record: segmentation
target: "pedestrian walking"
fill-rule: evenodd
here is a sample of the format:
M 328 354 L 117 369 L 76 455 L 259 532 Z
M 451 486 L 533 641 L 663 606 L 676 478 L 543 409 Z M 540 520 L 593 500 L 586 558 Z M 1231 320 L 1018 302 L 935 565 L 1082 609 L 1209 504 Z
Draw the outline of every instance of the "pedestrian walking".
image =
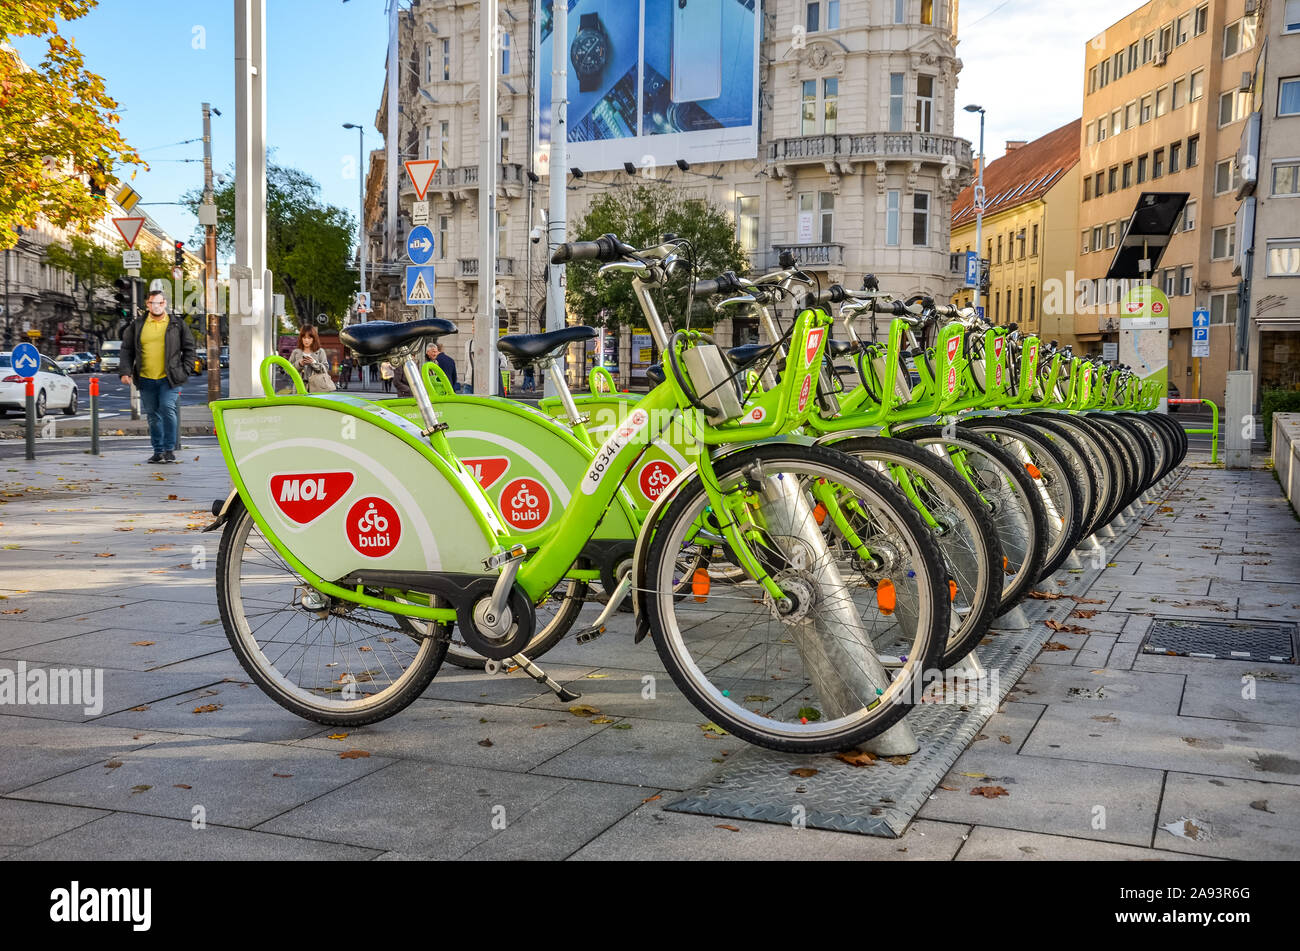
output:
M 322 348 L 316 328 L 306 323 L 301 327 L 297 346 L 290 355 L 289 361 L 299 372 L 309 393 L 333 392 L 336 388 L 330 374 L 330 358 L 328 352 Z
M 451 384 L 454 392 L 460 392 L 457 376 L 456 362 L 445 350 L 440 343 L 432 343 L 429 348 L 435 353 L 434 359 L 447 377 Z
M 146 296 L 147 315 L 136 318 L 124 331 L 120 353 L 121 383 L 130 386 L 133 382 L 140 393 L 142 410 L 147 416 L 153 453 L 147 464 L 176 463 L 174 451 L 179 439 L 179 400 L 182 386 L 188 379 L 196 357 L 196 349 L 190 330 L 182 319 L 169 313 L 165 293 L 155 289 Z
M 340 389 L 347 390 L 350 384 L 354 363 L 350 352 L 345 350 L 340 361 Z
M 530 363 L 524 370 L 523 375 L 523 389 L 530 392 L 534 391 L 536 386 L 534 368 Z
M 388 360 L 384 360 L 380 367 L 380 374 L 383 386 L 383 391 L 389 394 L 392 390 L 392 384 L 394 377 L 394 370 L 391 364 Z

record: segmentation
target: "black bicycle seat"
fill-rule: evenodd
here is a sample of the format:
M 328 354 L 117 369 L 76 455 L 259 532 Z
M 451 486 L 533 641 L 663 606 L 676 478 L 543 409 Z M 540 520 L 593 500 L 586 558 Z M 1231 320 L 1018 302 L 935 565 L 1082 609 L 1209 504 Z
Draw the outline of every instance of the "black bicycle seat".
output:
M 854 349 L 853 344 L 849 341 L 844 341 L 829 339 L 827 346 L 828 351 L 833 358 L 838 358 L 848 354 Z
M 726 353 L 737 370 L 744 370 L 772 352 L 774 348 L 770 345 L 750 344 L 729 348 Z
M 652 386 L 656 387 L 664 383 L 666 379 L 664 368 L 662 363 L 657 363 L 647 367 L 646 374 L 647 380 Z
M 569 326 L 552 331 L 536 334 L 517 334 L 501 337 L 497 343 L 498 350 L 509 358 L 511 362 L 518 370 L 574 342 L 590 340 L 598 336 L 597 328 L 587 326 Z
M 451 321 L 441 318 L 428 318 L 406 322 L 373 321 L 347 326 L 340 332 L 340 341 L 361 358 L 377 358 L 408 345 L 422 338 L 434 340 L 440 337 L 457 333 L 457 328 Z

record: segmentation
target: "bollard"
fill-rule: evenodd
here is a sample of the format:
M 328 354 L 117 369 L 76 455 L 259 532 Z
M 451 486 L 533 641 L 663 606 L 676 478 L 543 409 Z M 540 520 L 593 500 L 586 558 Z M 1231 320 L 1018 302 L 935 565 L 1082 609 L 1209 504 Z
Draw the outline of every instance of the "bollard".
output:
M 25 381 L 26 385 L 25 391 L 26 399 L 26 432 L 25 445 L 26 451 L 25 458 L 30 461 L 36 459 L 35 448 L 35 429 L 36 425 L 35 406 L 35 392 L 34 377 L 26 377 Z
M 89 391 L 91 422 L 91 443 L 90 454 L 95 455 L 100 455 L 99 440 L 99 412 L 98 408 L 99 394 L 99 378 L 92 376 L 89 382 Z

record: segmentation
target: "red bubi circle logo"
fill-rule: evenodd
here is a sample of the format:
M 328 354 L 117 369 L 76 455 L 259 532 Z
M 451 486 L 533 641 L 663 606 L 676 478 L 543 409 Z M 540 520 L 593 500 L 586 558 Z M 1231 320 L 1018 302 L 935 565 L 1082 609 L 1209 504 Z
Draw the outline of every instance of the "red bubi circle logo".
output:
M 377 497 L 365 497 L 353 504 L 346 517 L 345 528 L 348 539 L 354 549 L 367 557 L 382 557 L 391 553 L 397 546 L 401 536 L 401 524 L 397 511 L 387 500 Z
M 799 396 L 797 413 L 802 413 L 805 409 L 808 403 L 811 389 L 811 383 L 812 377 L 811 374 L 805 378 Z
M 507 524 L 516 530 L 529 531 L 539 528 L 547 521 L 551 510 L 551 502 L 549 492 L 539 481 L 529 478 L 518 478 L 508 483 L 502 491 L 499 500 L 499 508 Z
M 661 494 L 679 473 L 672 465 L 662 461 L 654 461 L 642 468 L 639 477 L 639 483 L 641 491 L 646 498 L 652 502 L 658 499 Z

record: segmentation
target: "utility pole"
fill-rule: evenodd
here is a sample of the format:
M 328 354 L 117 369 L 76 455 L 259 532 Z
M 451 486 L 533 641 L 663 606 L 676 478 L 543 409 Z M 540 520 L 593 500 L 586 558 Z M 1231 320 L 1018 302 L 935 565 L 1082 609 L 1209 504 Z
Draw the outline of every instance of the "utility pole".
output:
M 478 352 L 474 371 L 475 389 L 484 395 L 497 395 L 501 390 L 496 346 L 498 319 L 496 307 L 496 194 L 498 146 L 496 97 L 499 68 L 497 64 L 497 0 L 480 0 L 480 135 L 481 139 L 479 197 L 480 251 L 479 278 L 479 308 L 474 335 Z M 480 378 L 487 385 L 480 388 Z
M 551 102 L 550 149 L 548 186 L 549 190 L 548 249 L 551 254 L 566 240 L 567 130 L 567 20 L 568 4 L 561 2 L 553 5 Z M 549 264 L 545 331 L 560 329 L 566 325 L 565 286 L 566 266 Z M 558 395 L 548 376 L 544 384 L 544 395 L 549 398 Z
M 217 260 L 216 227 L 217 216 L 214 198 L 211 137 L 211 108 L 209 103 L 203 102 L 202 109 L 204 162 L 204 193 L 200 213 L 200 220 L 205 230 L 205 279 L 204 306 L 205 310 L 208 390 L 208 401 L 212 402 L 220 399 L 220 347 L 219 320 L 216 303 Z

